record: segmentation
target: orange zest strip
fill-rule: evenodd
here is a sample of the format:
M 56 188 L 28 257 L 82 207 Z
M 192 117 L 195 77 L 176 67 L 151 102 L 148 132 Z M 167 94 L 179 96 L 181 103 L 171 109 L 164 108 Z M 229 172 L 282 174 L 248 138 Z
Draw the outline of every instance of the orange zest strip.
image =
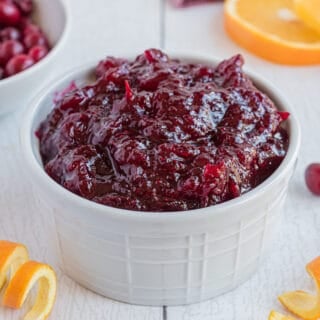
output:
M 33 261 L 28 261 L 19 268 L 9 284 L 4 294 L 3 301 L 4 306 L 16 309 L 22 306 L 29 292 L 38 281 L 38 293 L 34 305 L 24 318 L 24 320 L 43 320 L 48 317 L 53 307 L 55 300 L 57 287 L 56 284 L 56 278 L 55 273 L 51 267 L 45 264 Z
M 21 244 L 16 243 L 4 240 L 0 240 L 0 291 L 4 285 L 8 279 L 7 280 L 7 275 L 10 269 L 10 278 L 12 278 L 20 266 L 24 263 L 29 259 L 28 254 L 26 247 Z
M 269 315 L 268 320 L 293 320 L 293 319 L 280 313 L 273 310 L 272 310 Z
M 303 291 L 298 291 L 288 292 L 283 294 L 279 297 L 279 301 L 291 312 L 301 318 L 305 320 L 315 320 L 320 318 L 320 257 L 318 257 L 310 262 L 306 267 L 309 274 L 313 279 L 315 283 L 317 291 L 317 295 L 313 295 Z

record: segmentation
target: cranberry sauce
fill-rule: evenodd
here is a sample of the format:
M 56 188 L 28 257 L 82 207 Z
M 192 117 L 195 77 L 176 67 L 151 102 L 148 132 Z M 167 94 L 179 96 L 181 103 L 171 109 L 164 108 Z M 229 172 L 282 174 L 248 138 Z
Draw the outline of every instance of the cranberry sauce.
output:
M 108 57 L 99 63 L 96 69 L 97 82 L 78 89 L 74 84 L 56 100 L 54 108 L 38 129 L 37 134 L 40 140 L 40 149 L 46 172 L 62 186 L 76 194 L 102 204 L 125 209 L 148 211 L 174 211 L 201 208 L 217 204 L 240 196 L 258 185 L 273 173 L 285 156 L 288 143 L 288 135 L 281 125 L 290 115 L 285 112 L 279 112 L 271 100 L 256 88 L 242 70 L 243 58 L 239 55 L 222 62 L 217 67 L 182 62 L 171 58 L 159 50 L 149 49 L 132 61 Z

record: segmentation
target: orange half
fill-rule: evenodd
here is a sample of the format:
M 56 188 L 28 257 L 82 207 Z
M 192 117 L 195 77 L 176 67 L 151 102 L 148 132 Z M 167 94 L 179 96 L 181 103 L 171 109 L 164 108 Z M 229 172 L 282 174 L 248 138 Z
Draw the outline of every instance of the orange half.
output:
M 280 64 L 297 65 L 303 65 L 320 64 L 320 37 L 319 33 L 311 28 L 302 21 L 295 13 L 294 0 L 226 0 L 224 13 L 225 19 L 225 27 L 227 32 L 234 41 L 249 51 L 263 58 Z
M 55 273 L 51 267 L 45 264 L 33 261 L 28 261 L 19 268 L 9 284 L 3 296 L 3 304 L 4 306 L 16 309 L 20 308 L 23 304 L 28 294 L 34 285 L 38 282 L 38 290 L 36 299 L 34 305 L 24 318 L 24 320 L 43 320 L 48 317 L 54 305 L 57 287 Z
M 306 268 L 308 272 L 313 279 L 315 283 L 317 291 L 317 295 L 313 295 L 303 291 L 297 291 L 289 292 L 282 294 L 279 298 L 280 302 L 291 312 L 301 318 L 307 320 L 315 320 L 320 318 L 320 257 L 318 257 L 308 264 Z

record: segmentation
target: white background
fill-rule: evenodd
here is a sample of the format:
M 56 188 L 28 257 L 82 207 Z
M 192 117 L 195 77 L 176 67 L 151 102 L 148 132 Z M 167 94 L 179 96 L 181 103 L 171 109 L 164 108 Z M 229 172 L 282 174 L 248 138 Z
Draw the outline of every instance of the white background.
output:
M 307 191 L 304 182 L 304 170 L 308 163 L 320 160 L 320 67 L 289 67 L 274 65 L 253 56 L 236 46 L 226 35 L 223 28 L 222 4 L 213 4 L 177 10 L 159 0 L 65 0 L 70 4 L 73 17 L 71 31 L 68 41 L 52 74 L 48 75 L 44 82 L 63 74 L 66 70 L 89 61 L 101 59 L 106 55 L 120 55 L 128 52 L 139 53 L 150 47 L 161 47 L 166 50 L 183 50 L 208 54 L 222 59 L 239 52 L 244 54 L 248 68 L 263 76 L 277 86 L 290 101 L 301 124 L 302 130 L 302 146 L 296 171 L 291 183 L 281 228 L 272 251 L 257 273 L 246 283 L 234 291 L 210 301 L 191 306 L 167 308 L 165 316 L 162 308 L 155 308 L 132 306 L 109 300 L 93 293 L 79 286 L 57 269 L 59 290 L 56 303 L 50 319 L 61 320 L 159 320 L 163 318 L 174 320 L 266 320 L 271 309 L 282 310 L 276 298 L 281 292 L 297 289 L 313 290 L 313 286 L 304 269 L 306 263 L 320 254 L 320 199 L 313 196 Z M 24 165 L 20 155 L 18 139 L 19 122 L 24 120 L 21 111 L 0 119 L 0 239 L 8 239 L 24 243 L 29 247 L 31 258 L 51 263 L 50 250 L 46 230 L 49 228 L 45 212 L 40 212 L 28 181 L 23 177 Z M 23 314 L 32 302 L 30 298 L 22 311 L 13 311 L 0 308 L 0 320 L 9 320 L 22 319 Z M 34 88 L 33 94 L 40 88 Z

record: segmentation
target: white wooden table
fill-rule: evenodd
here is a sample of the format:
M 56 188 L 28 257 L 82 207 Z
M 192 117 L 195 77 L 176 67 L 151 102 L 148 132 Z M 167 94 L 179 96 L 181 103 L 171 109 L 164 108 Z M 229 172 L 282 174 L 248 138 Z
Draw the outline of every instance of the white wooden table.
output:
M 200 52 L 224 58 L 240 52 L 245 55 L 247 67 L 260 74 L 275 84 L 289 98 L 301 123 L 303 138 L 297 170 L 291 184 L 281 229 L 272 252 L 256 274 L 246 283 L 234 291 L 207 302 L 189 306 L 173 307 L 168 309 L 133 306 L 113 301 L 97 295 L 79 286 L 57 269 L 59 281 L 59 291 L 55 307 L 50 319 L 61 320 L 158 320 L 162 319 L 179 320 L 266 320 L 270 309 L 282 310 L 275 297 L 284 291 L 296 289 L 305 289 L 312 290 L 312 283 L 304 270 L 305 264 L 320 253 L 320 198 L 313 197 L 306 189 L 303 177 L 305 167 L 309 162 L 320 161 L 320 80 L 320 67 L 297 68 L 274 65 L 253 56 L 236 46 L 226 35 L 223 28 L 222 4 L 213 4 L 178 10 L 160 0 L 93 0 L 89 1 L 67 0 L 70 4 L 73 16 L 71 33 L 66 47 L 54 71 L 45 81 L 62 74 L 68 69 L 91 60 L 100 59 L 108 54 L 121 55 L 129 51 L 139 53 L 150 47 L 160 47 L 166 50 L 183 50 Z M 8 239 L 25 243 L 29 247 L 32 258 L 51 263 L 47 234 L 48 223 L 44 214 L 40 213 L 28 182 L 23 176 L 24 168 L 20 158 L 18 138 L 19 121 L 21 121 L 21 111 L 0 120 L 0 207 L 0 239 Z M 32 302 L 29 298 L 23 311 L 13 311 L 0 308 L 0 320 L 9 320 L 22 319 L 22 315 Z

